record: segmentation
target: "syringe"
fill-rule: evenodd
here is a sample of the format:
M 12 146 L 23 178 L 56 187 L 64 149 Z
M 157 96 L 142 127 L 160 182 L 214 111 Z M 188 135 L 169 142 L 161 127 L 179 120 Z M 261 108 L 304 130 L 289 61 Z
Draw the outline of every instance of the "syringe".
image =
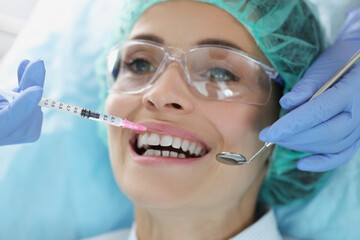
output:
M 38 105 L 42 107 L 48 108 L 63 112 L 72 114 L 81 117 L 96 121 L 101 122 L 120 127 L 141 131 L 146 131 L 147 129 L 146 127 L 118 117 L 113 116 L 106 114 L 99 113 L 94 111 L 79 107 L 69 104 L 64 103 L 51 99 L 46 98 L 42 98 Z M 3 89 L 0 89 L 0 94 L 7 95 L 12 97 L 16 97 L 20 95 L 20 93 L 18 93 Z

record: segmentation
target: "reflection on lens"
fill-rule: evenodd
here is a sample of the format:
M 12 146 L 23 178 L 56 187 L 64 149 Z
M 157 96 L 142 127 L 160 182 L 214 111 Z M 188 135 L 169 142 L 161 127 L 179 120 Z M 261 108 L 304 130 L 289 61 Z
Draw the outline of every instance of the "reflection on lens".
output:
M 158 68 L 162 61 L 164 57 L 164 52 L 158 47 L 151 44 L 147 44 L 138 42 L 131 43 L 125 44 L 118 49 L 118 56 L 119 58 L 117 62 L 118 65 L 113 68 L 119 68 L 119 72 L 115 81 L 112 87 L 113 90 L 126 93 L 127 92 L 131 92 L 138 91 L 144 88 L 151 80 Z
M 202 47 L 190 52 L 187 57 L 187 62 L 190 76 L 193 86 L 201 95 L 217 100 L 235 101 L 253 103 L 266 104 L 271 91 L 271 80 L 267 75 L 260 65 L 252 61 L 236 52 L 221 48 L 207 47 Z

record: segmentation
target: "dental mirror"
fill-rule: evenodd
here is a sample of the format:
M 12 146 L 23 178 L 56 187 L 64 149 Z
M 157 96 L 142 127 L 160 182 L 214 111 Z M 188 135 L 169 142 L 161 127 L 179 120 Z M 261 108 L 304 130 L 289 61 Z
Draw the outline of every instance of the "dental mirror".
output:
M 240 165 L 249 164 L 255 159 L 263 152 L 268 148 L 274 144 L 275 143 L 270 142 L 266 142 L 262 148 L 248 161 L 246 161 L 246 158 L 242 155 L 238 153 L 226 152 L 222 152 L 217 154 L 216 156 L 216 160 L 222 163 L 229 165 Z
M 238 153 L 226 152 L 222 152 L 217 154 L 216 156 L 216 160 L 224 164 L 231 165 L 240 165 L 249 164 L 259 156 L 268 148 L 274 144 L 273 142 L 266 142 L 262 148 L 256 153 L 251 157 L 249 161 L 246 161 L 246 158 L 242 155 Z M 309 101 L 313 99 L 322 93 L 336 83 L 357 61 L 360 57 L 360 49 L 348 62 L 329 79 L 311 98 Z

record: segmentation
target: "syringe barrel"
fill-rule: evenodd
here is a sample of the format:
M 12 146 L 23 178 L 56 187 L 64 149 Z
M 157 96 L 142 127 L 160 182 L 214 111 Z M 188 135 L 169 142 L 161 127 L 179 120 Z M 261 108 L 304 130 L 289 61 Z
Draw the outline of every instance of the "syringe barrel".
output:
M 70 104 L 64 103 L 50 99 L 44 98 L 42 98 L 38 105 L 42 107 L 48 108 L 63 112 L 72 114 L 81 117 L 86 118 L 97 121 L 102 122 L 119 127 L 124 125 L 124 120 L 118 117 L 110 116 L 112 115 L 103 114 L 90 110 L 72 105 Z
M 91 118 L 90 116 L 90 119 L 94 119 L 93 120 L 102 122 L 119 127 L 122 126 L 124 126 L 124 120 L 118 117 L 113 116 L 105 114 L 99 114 L 99 118 Z
M 63 103 L 58 101 L 52 100 L 53 99 L 42 98 L 38 105 L 42 107 L 49 108 L 59 111 L 69 113 L 77 116 L 81 116 L 81 111 L 84 109 L 82 108 L 68 104 Z
M 98 113 L 94 111 L 79 107 L 69 104 L 46 98 L 42 98 L 38 105 L 42 107 L 48 108 L 63 112 L 72 114 L 81 117 L 86 118 L 97 121 L 102 122 L 119 127 L 121 126 L 134 129 L 133 128 L 139 129 L 139 127 L 135 124 L 117 117 L 105 114 Z M 0 94 L 8 96 L 17 97 L 21 94 L 20 93 L 14 92 L 4 89 L 0 89 Z M 144 127 L 139 125 L 140 127 Z

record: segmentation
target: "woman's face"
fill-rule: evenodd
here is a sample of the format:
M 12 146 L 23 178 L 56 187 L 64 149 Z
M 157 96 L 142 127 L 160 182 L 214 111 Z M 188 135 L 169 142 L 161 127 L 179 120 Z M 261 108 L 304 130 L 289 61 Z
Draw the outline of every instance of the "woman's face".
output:
M 172 157 L 138 155 L 134 150 L 138 134 L 132 131 L 110 126 L 108 130 L 111 162 L 116 181 L 125 194 L 139 206 L 165 209 L 174 208 L 216 206 L 217 204 L 231 206 L 239 204 L 246 196 L 246 206 L 254 203 L 266 169 L 266 159 L 269 153 L 249 165 L 237 166 L 224 165 L 216 161 L 215 157 L 217 153 L 225 151 L 236 152 L 250 157 L 264 144 L 258 140 L 259 131 L 274 121 L 278 115 L 277 94 L 272 93 L 270 102 L 265 107 L 241 103 L 208 100 L 194 95 L 190 90 L 181 68 L 176 62 L 169 65 L 164 73 L 159 77 L 151 88 L 139 94 L 109 94 L 106 103 L 107 114 L 118 116 L 163 132 L 158 136 L 171 135 L 174 143 L 178 137 L 182 145 L 186 140 L 193 144 L 208 152 L 200 157 L 183 159 Z M 212 39 L 230 42 L 240 47 L 248 54 L 267 62 L 265 58 L 248 32 L 240 23 L 224 10 L 212 5 L 198 2 L 186 1 L 182 2 L 166 2 L 155 5 L 149 9 L 137 20 L 128 39 L 141 38 L 161 40 L 164 45 L 180 48 L 192 47 L 205 40 Z

